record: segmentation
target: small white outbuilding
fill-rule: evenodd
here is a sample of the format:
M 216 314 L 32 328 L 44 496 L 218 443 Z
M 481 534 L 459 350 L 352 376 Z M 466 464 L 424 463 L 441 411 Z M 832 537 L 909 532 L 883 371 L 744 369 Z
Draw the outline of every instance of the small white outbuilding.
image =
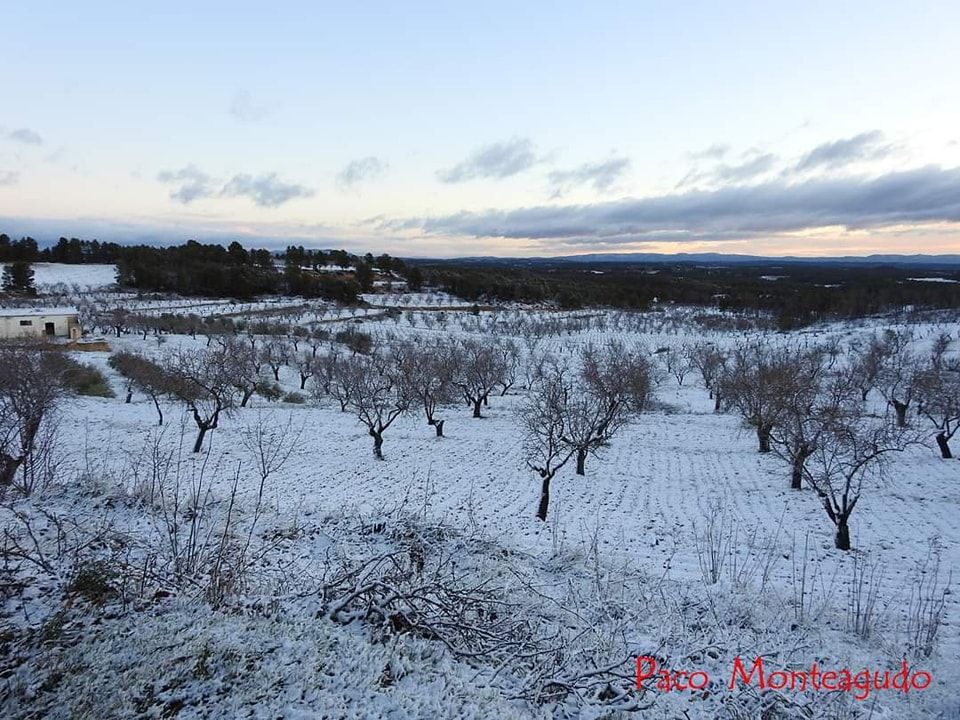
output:
M 36 338 L 49 337 L 68 338 L 72 340 L 81 340 L 82 334 L 78 311 L 74 308 L 51 308 L 38 307 L 34 308 L 0 308 L 0 339 Z

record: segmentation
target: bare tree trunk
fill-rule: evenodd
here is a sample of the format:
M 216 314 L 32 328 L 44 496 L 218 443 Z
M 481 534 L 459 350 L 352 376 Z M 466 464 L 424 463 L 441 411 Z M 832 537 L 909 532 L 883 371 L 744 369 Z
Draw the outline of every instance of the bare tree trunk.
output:
M 547 513 L 549 502 L 549 497 L 551 476 L 545 475 L 542 480 L 541 495 L 539 502 L 537 513 L 537 517 L 542 521 L 546 520 Z
M 132 401 L 132 394 L 133 394 L 132 390 L 127 389 L 127 394 L 125 400 L 125 404 L 130 404 Z
M 198 426 L 198 434 L 193 450 L 194 453 L 197 453 L 201 452 L 204 439 L 206 434 L 208 430 L 208 428 L 205 424 Z
M 949 446 L 947 436 L 943 433 L 936 434 L 936 440 L 943 459 L 951 459 L 953 456 Z
M 482 418 L 481 412 L 481 408 L 482 398 L 473 401 L 473 418 Z
M 837 530 L 835 540 L 835 547 L 840 550 L 847 551 L 851 550 L 849 530 L 846 517 L 840 517 L 837 526 Z
M 587 455 L 586 450 L 582 449 L 577 449 L 576 466 L 576 474 L 581 475 L 585 475 L 585 463 Z
M 369 433 L 374 441 L 374 446 L 373 450 L 375 458 L 378 460 L 383 461 L 384 457 L 382 453 L 382 448 L 383 440 L 382 433 L 376 431 L 370 428 Z
M 250 389 L 243 391 L 241 399 L 240 407 L 246 407 L 248 403 L 255 391 L 255 387 Z
M 891 400 L 890 404 L 895 408 L 897 427 L 906 427 L 907 423 L 907 413 L 908 407 L 907 405 L 896 400 Z
M 17 472 L 22 462 L 22 459 L 13 457 L 5 454 L 0 457 L 0 487 L 6 487 L 12 485 Z
M 444 437 L 443 432 L 443 427 L 445 420 L 438 420 L 433 422 L 436 432 L 436 437 Z
M 758 440 L 759 452 L 762 453 L 768 453 L 771 451 L 770 438 L 770 430 L 767 426 L 762 425 L 758 426 L 756 431 Z
M 301 377 L 300 388 L 302 390 L 304 390 L 308 377 L 301 374 L 300 379 Z
M 802 479 L 805 462 L 805 458 L 798 457 L 794 459 L 792 464 L 791 483 L 791 489 L 800 490 L 802 487 Z
M 164 421 L 164 416 L 157 397 L 153 394 L 152 398 L 155 405 L 155 408 L 158 414 L 158 425 L 162 426 Z
M 721 412 L 721 395 L 719 391 L 714 394 L 714 412 L 717 413 Z

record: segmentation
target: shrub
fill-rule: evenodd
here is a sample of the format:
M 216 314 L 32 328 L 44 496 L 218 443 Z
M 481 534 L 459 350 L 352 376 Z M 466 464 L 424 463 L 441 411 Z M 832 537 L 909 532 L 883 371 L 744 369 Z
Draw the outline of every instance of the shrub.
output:
M 373 339 L 369 334 L 353 329 L 338 331 L 335 336 L 336 341 L 347 346 L 354 354 L 369 354 L 373 348 Z
M 256 393 L 260 396 L 269 401 L 276 401 L 282 399 L 284 394 L 279 384 L 275 383 L 262 382 L 257 385 Z
M 283 402 L 295 404 L 304 404 L 306 400 L 305 396 L 298 392 L 291 392 L 283 395 Z
M 111 398 L 116 396 L 104 374 L 99 369 L 92 365 L 80 363 L 65 356 L 64 360 L 65 364 L 64 381 L 67 387 L 79 395 Z
M 103 604 L 118 594 L 116 586 L 117 572 L 105 561 L 99 560 L 84 563 L 79 566 L 67 589 L 68 593 L 76 594 L 97 605 Z

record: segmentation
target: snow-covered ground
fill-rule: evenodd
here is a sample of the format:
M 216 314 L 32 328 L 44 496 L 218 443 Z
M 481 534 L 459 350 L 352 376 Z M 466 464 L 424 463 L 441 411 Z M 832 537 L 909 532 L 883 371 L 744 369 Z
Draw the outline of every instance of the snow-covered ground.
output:
M 503 589 L 504 599 L 541 608 L 562 606 L 544 632 L 578 627 L 570 647 L 627 648 L 632 655 L 654 655 L 676 668 L 709 669 L 713 683 L 706 693 L 647 692 L 626 717 L 729 717 L 960 718 L 960 605 L 950 593 L 935 653 L 915 665 L 932 673 L 932 687 L 908 694 L 876 692 L 864 703 L 846 694 L 729 692 L 725 686 L 734 657 L 762 655 L 775 665 L 895 669 L 904 655 L 918 577 L 931 577 L 937 557 L 941 585 L 960 564 L 960 462 L 941 460 L 930 447 L 914 447 L 896 458 L 889 475 L 867 488 L 852 519 L 854 553 L 835 551 L 830 524 L 814 492 L 789 490 L 789 469 L 777 456 L 757 454 L 754 436 L 734 415 L 713 413 L 713 403 L 691 372 L 682 386 L 665 376 L 657 392 L 657 404 L 620 433 L 580 477 L 568 466 L 554 481 L 548 522 L 534 518 L 540 482 L 527 466 L 515 413 L 524 390 L 492 397 L 483 419 L 472 419 L 466 405 L 443 410 L 445 437 L 439 439 L 416 411 L 401 419 L 385 434 L 385 463 L 374 459 L 365 427 L 332 403 L 280 404 L 258 399 L 221 420 L 202 456 L 191 456 L 192 420 L 181 407 L 165 403 L 166 424 L 161 430 L 152 401 L 137 394 L 125 405 L 122 379 L 107 366 L 108 353 L 82 353 L 77 358 L 104 368 L 116 390 L 117 398 L 75 398 L 61 413 L 60 482 L 39 496 L 10 504 L 4 514 L 54 512 L 92 528 L 108 522 L 129 540 L 117 553 L 136 563 L 159 562 L 145 547 L 166 540 L 155 510 L 142 504 L 143 482 L 162 455 L 180 471 L 185 485 L 211 493 L 223 513 L 234 482 L 239 484 L 236 512 L 247 523 L 256 514 L 258 538 L 280 538 L 257 563 L 260 579 L 245 603 L 215 611 L 175 590 L 86 611 L 47 591 L 57 581 L 38 569 L 26 598 L 9 597 L 2 617 L 11 628 L 35 630 L 33 644 L 19 645 L 3 667 L 0 708 L 4 716 L 351 717 L 620 717 L 596 695 L 568 690 L 533 703 L 523 692 L 525 678 L 451 654 L 438 642 L 401 633 L 385 639 L 358 621 L 341 626 L 318 614 L 318 591 L 338 556 L 368 553 L 366 534 L 414 517 L 420 528 L 446 527 L 451 535 L 429 547 L 453 555 L 461 570 Z M 452 298 L 398 293 L 365 298 L 378 305 L 426 308 L 397 318 L 371 312 L 363 331 L 430 342 L 448 335 L 507 336 L 520 323 L 539 322 L 540 347 L 568 353 L 577 346 L 617 339 L 654 350 L 704 338 L 727 344 L 756 330 L 711 330 L 691 324 L 690 315 L 724 315 L 683 308 L 637 317 L 597 311 L 571 313 L 507 311 L 494 315 L 448 310 L 438 322 L 436 307 L 466 305 Z M 262 510 L 250 432 L 266 426 L 293 440 L 284 463 L 264 482 Z M 850 631 L 855 571 L 874 571 L 875 614 L 869 638 Z M 846 343 L 890 322 L 882 319 L 769 335 L 770 341 L 840 339 Z M 169 336 L 162 344 L 127 335 L 109 340 L 115 348 L 155 354 L 207 344 L 204 337 Z M 728 540 L 720 582 L 705 578 L 703 537 L 708 527 Z M 231 312 L 224 304 L 169 301 L 149 308 L 169 312 Z M 943 330 L 959 333 L 955 323 L 930 323 L 913 327 L 921 345 Z M 299 389 L 295 368 L 285 367 L 280 377 L 285 392 Z M 298 316 L 305 325 L 335 316 L 326 308 Z M 242 309 L 269 312 L 270 302 Z
M 65 286 L 69 290 L 79 289 L 82 293 L 114 285 L 116 281 L 116 266 L 112 264 L 81 264 L 41 263 L 32 263 L 35 286 L 40 293 L 47 293 L 56 291 L 58 286 Z

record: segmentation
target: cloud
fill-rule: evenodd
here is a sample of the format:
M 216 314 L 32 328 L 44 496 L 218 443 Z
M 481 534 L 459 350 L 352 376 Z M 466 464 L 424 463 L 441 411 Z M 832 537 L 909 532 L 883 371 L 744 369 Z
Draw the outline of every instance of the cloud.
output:
M 885 143 L 883 133 L 877 129 L 856 135 L 852 137 L 824 143 L 816 147 L 804 156 L 795 168 L 795 172 L 804 172 L 816 169 L 835 169 L 856 162 L 878 159 L 887 156 L 893 152 L 893 145 Z
M 279 179 L 276 173 L 267 173 L 255 176 L 250 174 L 236 174 L 224 184 L 191 164 L 178 170 L 166 170 L 159 173 L 156 178 L 161 182 L 175 185 L 170 194 L 171 198 L 184 204 L 188 204 L 198 199 L 218 197 L 246 197 L 253 200 L 256 205 L 263 207 L 277 207 L 296 198 L 313 196 L 313 190 L 302 185 L 284 182 Z
M 349 189 L 363 181 L 372 179 L 382 174 L 388 167 L 387 163 L 374 156 L 370 156 L 351 161 L 337 174 L 337 184 L 344 189 Z
M 796 184 L 776 180 L 750 186 L 732 186 L 710 191 L 697 191 L 592 204 L 530 207 L 504 211 L 464 212 L 451 215 L 400 220 L 382 224 L 396 230 L 418 230 L 429 233 L 494 238 L 549 240 L 564 242 L 603 243 L 737 239 L 836 226 L 864 229 L 939 222 L 960 223 L 960 168 L 945 169 L 931 166 L 871 178 L 815 179 Z
M 750 159 L 735 165 L 724 164 L 720 165 L 713 170 L 712 175 L 717 180 L 725 181 L 740 182 L 754 178 L 771 170 L 778 159 L 776 155 L 771 153 L 764 153 L 756 155 Z
M 466 159 L 446 170 L 442 170 L 437 173 L 440 180 L 446 183 L 457 183 L 478 178 L 495 179 L 504 179 L 525 171 L 542 160 L 537 155 L 535 146 L 530 139 L 517 137 L 507 141 L 496 143 L 479 148 Z
M 8 139 L 25 144 L 32 145 L 39 145 L 43 144 L 43 139 L 41 135 L 35 131 L 28 128 L 19 128 L 8 133 L 7 135 Z
M 235 94 L 231 101 L 229 108 L 230 114 L 241 121 L 250 122 L 256 122 L 264 119 L 269 113 L 269 107 L 255 102 L 251 94 L 245 90 L 239 90 Z
M 778 160 L 778 156 L 771 153 L 754 153 L 744 154 L 750 158 L 736 164 L 719 164 L 707 169 L 694 168 L 677 184 L 677 188 L 694 185 L 704 181 L 710 184 L 720 183 L 743 182 L 756 178 L 772 170 Z
M 690 158 L 698 160 L 717 160 L 721 159 L 728 153 L 730 149 L 729 145 L 723 144 L 714 144 L 706 148 L 689 153 Z
M 215 194 L 214 181 L 210 176 L 198 169 L 195 165 L 191 164 L 177 171 L 165 170 L 158 173 L 157 178 L 160 182 L 177 185 L 170 193 L 171 198 L 184 204 L 188 204 L 198 199 L 210 197 Z
M 20 173 L 17 171 L 5 171 L 0 173 L 0 186 L 7 186 L 17 184 L 20 178 Z
M 313 190 L 302 185 L 284 182 L 279 180 L 276 173 L 270 173 L 257 176 L 246 174 L 234 175 L 223 187 L 219 195 L 229 197 L 247 197 L 253 200 L 256 205 L 263 207 L 278 207 L 293 199 L 309 197 L 314 194 Z
M 555 186 L 555 197 L 564 194 L 574 187 L 579 185 L 590 184 L 596 192 L 607 192 L 630 166 L 630 159 L 623 157 L 613 157 L 605 161 L 592 163 L 586 163 L 569 170 L 559 170 L 549 173 L 548 178 L 551 184 Z

